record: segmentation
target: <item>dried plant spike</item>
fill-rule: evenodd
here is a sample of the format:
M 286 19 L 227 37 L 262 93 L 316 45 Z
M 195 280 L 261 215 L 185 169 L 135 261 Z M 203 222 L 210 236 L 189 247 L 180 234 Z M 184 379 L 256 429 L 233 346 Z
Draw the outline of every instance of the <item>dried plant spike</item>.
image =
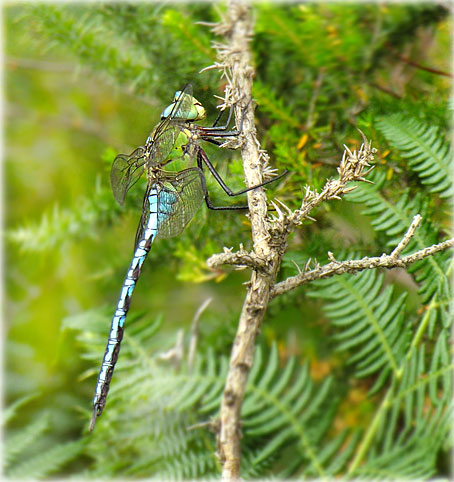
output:
M 328 257 L 330 260 L 331 261 L 337 263 L 337 261 L 334 256 L 332 252 L 330 251 L 328 251 Z

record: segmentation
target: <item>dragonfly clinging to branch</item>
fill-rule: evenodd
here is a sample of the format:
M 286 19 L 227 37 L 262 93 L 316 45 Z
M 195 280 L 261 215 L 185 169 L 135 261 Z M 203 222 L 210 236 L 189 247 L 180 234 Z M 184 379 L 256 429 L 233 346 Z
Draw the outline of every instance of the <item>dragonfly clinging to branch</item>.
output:
M 140 274 L 141 268 L 155 238 L 168 238 L 180 234 L 204 201 L 209 209 L 218 210 L 230 210 L 247 209 L 247 206 L 214 206 L 210 200 L 203 169 L 205 165 L 228 196 L 236 196 L 265 185 L 278 179 L 286 173 L 253 187 L 234 192 L 225 184 L 200 145 L 201 139 L 220 146 L 227 138 L 237 136 L 242 129 L 228 130 L 232 109 L 225 126 L 216 126 L 219 116 L 213 127 L 203 127 L 194 123 L 206 117 L 205 109 L 192 95 L 192 88 L 189 84 L 176 93 L 173 102 L 163 111 L 160 122 L 147 139 L 145 145 L 137 148 L 129 155 L 120 154 L 114 160 L 111 171 L 111 181 L 114 197 L 122 205 L 127 193 L 145 171 L 148 182 L 145 193 L 141 219 L 137 230 L 134 254 L 121 289 L 120 295 L 112 321 L 106 349 L 96 385 L 90 431 L 94 428 L 95 423 L 105 407 L 107 395 L 123 337 L 124 325 L 133 292 Z M 185 168 L 177 169 L 184 162 Z M 191 167 L 195 159 L 197 164 Z

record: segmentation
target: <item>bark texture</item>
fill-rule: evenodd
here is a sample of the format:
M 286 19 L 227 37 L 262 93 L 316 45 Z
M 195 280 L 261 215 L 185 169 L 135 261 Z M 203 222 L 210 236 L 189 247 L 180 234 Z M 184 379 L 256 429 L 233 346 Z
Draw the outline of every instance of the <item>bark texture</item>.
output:
M 218 439 L 218 450 L 223 469 L 222 476 L 224 481 L 238 480 L 240 476 L 241 448 L 241 409 L 248 377 L 253 361 L 256 339 L 269 302 L 270 294 L 280 262 L 280 258 L 277 252 L 271 248 L 267 218 L 267 198 L 263 188 L 248 192 L 249 217 L 250 216 L 254 256 L 265 261 L 266 269 L 253 270 L 239 321 L 237 333 L 233 344 L 228 374 L 224 391 L 220 413 L 220 429 Z M 250 7 L 243 2 L 233 1 L 229 5 L 229 19 L 225 19 L 219 30 L 228 40 L 228 47 L 224 50 L 223 61 L 226 69 L 231 75 L 230 89 L 226 94 L 226 99 L 236 103 L 237 118 L 243 118 L 243 139 L 241 150 L 247 187 L 261 184 L 264 179 L 263 170 L 266 160 L 257 140 L 254 122 L 254 113 L 251 94 L 254 71 L 251 65 L 249 42 L 253 29 Z

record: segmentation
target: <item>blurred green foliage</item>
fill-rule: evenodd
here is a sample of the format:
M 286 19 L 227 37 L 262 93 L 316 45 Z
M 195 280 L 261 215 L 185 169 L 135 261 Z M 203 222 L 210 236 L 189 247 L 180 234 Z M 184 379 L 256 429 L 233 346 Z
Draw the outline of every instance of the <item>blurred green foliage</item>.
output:
M 222 5 L 196 4 L 66 4 L 11 5 L 5 8 L 5 223 L 7 230 L 5 261 L 5 404 L 36 394 L 11 412 L 6 431 L 6 446 L 11 447 L 8 474 L 41 478 L 49 475 L 195 477 L 218 474 L 214 435 L 202 429 L 187 431 L 186 427 L 216 416 L 229 352 L 248 277 L 247 272 L 211 273 L 204 260 L 224 247 L 250 246 L 248 218 L 243 214 L 208 212 L 204 207 L 180 238 L 157 241 L 148 257 L 132 305 L 122 351 L 106 409 L 92 437 L 86 435 L 90 403 L 114 305 L 132 250 L 143 194 L 143 182 L 132 190 L 123 209 L 115 204 L 109 185 L 109 168 L 115 154 L 141 146 L 175 91 L 189 81 L 207 110 L 209 123 L 217 116 L 215 96 L 224 88 L 217 71 L 198 72 L 216 60 L 211 44 L 216 38 L 202 22 L 217 22 Z M 361 187 L 341 203 L 326 204 L 291 240 L 279 279 L 295 274 L 310 258 L 325 261 L 330 250 L 341 260 L 349 254 L 376 256 L 392 248 L 418 212 L 425 222 L 409 250 L 419 249 L 451 236 L 448 128 L 449 65 L 450 25 L 446 9 L 436 5 L 332 4 L 324 3 L 281 5 L 262 3 L 254 5 L 256 24 L 252 46 L 256 70 L 254 89 L 258 133 L 275 166 L 292 174 L 267 192 L 297 208 L 304 185 L 320 188 L 335 171 L 345 144 L 359 147 L 359 126 L 379 149 L 374 186 Z M 338 475 L 376 478 L 446 476 L 448 471 L 447 402 L 451 397 L 452 365 L 447 341 L 451 320 L 448 310 L 451 298 L 446 276 L 453 270 L 448 252 L 412 267 L 410 274 L 399 271 L 339 279 L 289 293 L 272 303 L 259 342 L 259 353 L 249 385 L 244 410 L 244 473 L 246 477 Z M 202 316 L 197 363 L 192 374 L 158 358 L 176 343 L 178 328 L 188 331 L 197 308 L 208 296 L 214 300 Z M 230 186 L 242 188 L 240 154 L 207 146 L 207 151 Z M 384 308 L 397 314 L 383 340 L 376 342 Z M 218 185 L 208 176 L 208 188 L 220 205 L 226 202 Z M 355 294 L 350 311 L 341 312 L 334 301 Z M 363 438 L 377 420 L 375 438 L 366 445 Z M 370 343 L 377 354 L 353 357 Z M 50 451 L 64 442 L 59 453 Z

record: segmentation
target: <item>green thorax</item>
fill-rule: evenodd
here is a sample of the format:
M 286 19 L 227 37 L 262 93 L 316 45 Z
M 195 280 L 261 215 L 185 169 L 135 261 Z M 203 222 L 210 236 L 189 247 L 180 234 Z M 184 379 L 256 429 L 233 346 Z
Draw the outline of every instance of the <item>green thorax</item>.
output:
M 196 154 L 197 138 L 197 129 L 191 128 L 191 124 L 187 124 L 187 126 L 181 130 L 179 134 L 172 150 L 166 159 L 173 162 L 168 167 L 172 171 L 187 167 L 187 165 Z M 175 161 L 181 160 L 183 164 Z
M 175 93 L 173 102 L 165 108 L 161 115 L 161 121 L 150 135 L 146 143 L 146 149 L 149 156 L 147 164 L 149 169 L 162 168 L 166 170 L 176 171 L 187 167 L 196 154 L 196 144 L 198 136 L 197 131 L 197 126 L 191 123 L 204 119 L 207 116 L 205 110 L 199 101 L 190 95 L 179 91 Z M 161 144 L 165 150 L 166 143 L 173 143 L 172 150 L 163 158 L 159 153 Z
M 151 156 L 148 160 L 148 167 L 152 169 L 162 167 L 167 171 L 178 171 L 182 169 L 187 168 L 196 154 L 198 136 L 196 126 L 193 126 L 189 123 L 181 123 L 171 127 L 179 130 L 172 149 L 166 157 L 165 159 L 154 159 Z M 159 126 L 150 136 L 152 145 L 154 135 Z

